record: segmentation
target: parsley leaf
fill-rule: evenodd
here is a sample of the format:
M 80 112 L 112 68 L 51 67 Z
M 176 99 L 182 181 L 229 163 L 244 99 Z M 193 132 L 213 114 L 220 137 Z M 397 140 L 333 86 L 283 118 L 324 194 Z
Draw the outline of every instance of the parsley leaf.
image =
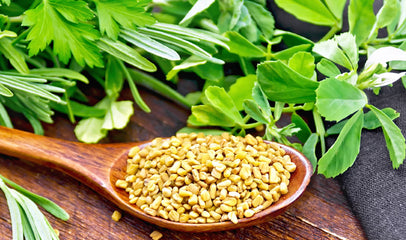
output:
M 94 16 L 85 2 L 81 1 L 65 0 L 49 0 L 41 3 L 34 9 L 30 9 L 25 12 L 26 16 L 23 21 L 22 26 L 31 26 L 27 38 L 30 42 L 28 46 L 30 56 L 36 55 L 43 50 L 53 41 L 53 49 L 55 54 L 59 57 L 62 62 L 67 63 L 70 59 L 72 55 L 79 64 L 83 66 L 86 64 L 91 67 L 95 66 L 102 67 L 103 63 L 101 55 L 98 48 L 93 42 L 99 38 L 98 32 L 89 24 L 83 22 L 89 20 Z
M 119 24 L 125 27 L 132 28 L 134 25 L 141 26 L 154 24 L 155 20 L 150 14 L 145 12 L 145 7 L 151 0 L 139 0 L 135 1 L 119 0 L 95 0 L 99 23 L 100 30 L 102 34 L 106 33 L 110 38 L 117 39 L 120 29 Z

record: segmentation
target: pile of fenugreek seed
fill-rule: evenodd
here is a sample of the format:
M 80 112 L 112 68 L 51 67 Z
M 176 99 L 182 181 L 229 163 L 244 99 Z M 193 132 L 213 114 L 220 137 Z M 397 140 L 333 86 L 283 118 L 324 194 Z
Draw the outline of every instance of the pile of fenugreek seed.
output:
M 168 139 L 155 138 L 150 145 L 142 149 L 135 147 L 130 150 L 127 166 L 127 174 L 125 180 L 117 180 L 116 186 L 125 189 L 129 194 L 129 202 L 135 204 L 148 214 L 183 223 L 211 223 L 229 220 L 236 224 L 239 218 L 249 217 L 266 208 L 279 199 L 281 195 L 287 193 L 291 172 L 295 171 L 296 166 L 282 148 L 273 143 L 265 143 L 262 138 L 249 135 L 245 137 L 239 137 L 226 134 L 219 136 L 207 136 L 191 133 L 193 134 L 178 134 Z

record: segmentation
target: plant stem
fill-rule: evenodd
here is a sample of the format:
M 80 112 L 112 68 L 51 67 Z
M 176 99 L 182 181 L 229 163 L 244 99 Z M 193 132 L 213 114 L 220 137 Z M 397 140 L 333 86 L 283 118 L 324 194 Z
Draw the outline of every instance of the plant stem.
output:
M 9 22 L 12 23 L 21 23 L 23 20 L 25 16 L 26 15 L 18 15 L 20 16 L 10 17 L 9 18 Z
M 329 39 L 342 28 L 337 25 L 334 25 L 329 31 L 320 41 L 321 42 Z
M 325 130 L 323 122 L 321 117 L 317 110 L 316 106 L 313 110 L 313 116 L 316 128 L 316 132 L 319 136 L 321 145 L 321 151 L 322 155 L 324 155 L 326 151 L 325 136 Z

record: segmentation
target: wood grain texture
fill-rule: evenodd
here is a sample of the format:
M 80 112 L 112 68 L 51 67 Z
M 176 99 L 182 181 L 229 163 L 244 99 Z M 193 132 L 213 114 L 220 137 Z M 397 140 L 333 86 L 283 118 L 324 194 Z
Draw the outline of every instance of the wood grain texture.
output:
M 58 220 L 46 213 L 53 227 L 59 230 L 61 239 L 113 239 L 150 239 L 149 234 L 156 229 L 164 234 L 163 239 L 208 239 L 212 240 L 237 239 L 366 239 L 358 222 L 351 212 L 337 182 L 331 179 L 326 179 L 321 176 L 313 176 L 308 189 L 299 200 L 282 215 L 268 222 L 250 227 L 234 230 L 212 233 L 187 233 L 169 230 L 147 223 L 128 214 L 123 214 L 123 218 L 118 222 L 111 221 L 111 215 L 116 208 L 114 204 L 79 182 L 64 174 L 23 160 L 0 155 L 0 173 L 28 189 L 49 198 L 59 204 L 70 214 L 71 218 L 66 222 Z M 188 111 L 147 91 L 141 93 L 153 112 L 149 115 L 137 109 L 128 127 L 122 131 L 114 131 L 102 142 L 130 142 L 148 140 L 158 136 L 166 137 L 172 135 L 180 128 L 184 126 L 188 115 Z M 69 140 L 75 139 L 72 131 L 73 127 L 65 118 L 57 116 L 53 125 L 44 125 L 46 129 L 46 135 Z M 0 194 L 0 227 L 0 238 L 5 240 L 12 239 L 10 219 L 5 198 Z M 31 129 L 22 123 L 19 128 L 29 130 Z M 124 93 L 124 98 L 129 98 L 128 91 Z

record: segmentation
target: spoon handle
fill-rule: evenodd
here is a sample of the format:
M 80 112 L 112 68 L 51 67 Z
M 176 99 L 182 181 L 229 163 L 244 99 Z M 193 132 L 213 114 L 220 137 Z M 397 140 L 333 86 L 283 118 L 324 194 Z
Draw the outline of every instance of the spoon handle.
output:
M 37 135 L 27 132 L 8 128 L 0 126 L 0 153 L 30 161 L 38 164 L 44 166 L 61 171 L 75 178 L 81 182 L 96 190 L 100 190 L 109 186 L 109 179 L 110 169 L 115 161 L 129 150 L 130 144 L 87 144 L 69 141 Z

